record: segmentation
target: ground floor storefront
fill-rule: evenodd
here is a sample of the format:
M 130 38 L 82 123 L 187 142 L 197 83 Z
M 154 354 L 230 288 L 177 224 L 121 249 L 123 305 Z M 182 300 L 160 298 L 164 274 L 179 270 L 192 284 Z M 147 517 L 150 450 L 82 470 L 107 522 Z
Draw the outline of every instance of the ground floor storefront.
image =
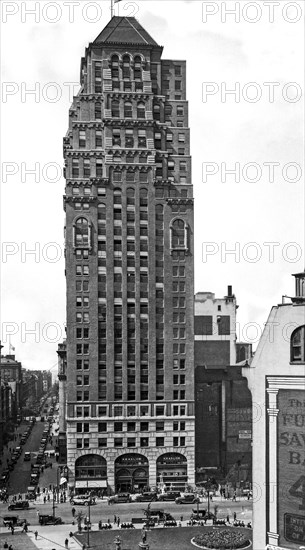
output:
M 80 456 L 73 462 L 68 463 L 69 473 L 69 487 L 74 493 L 83 494 L 89 491 L 94 491 L 100 496 L 126 492 L 133 493 L 159 489 L 159 491 L 170 490 L 183 490 L 190 486 L 194 485 L 194 465 L 192 456 L 187 457 L 180 452 L 172 451 L 163 453 L 158 456 L 152 457 L 136 452 L 125 452 L 114 458 L 92 452 Z

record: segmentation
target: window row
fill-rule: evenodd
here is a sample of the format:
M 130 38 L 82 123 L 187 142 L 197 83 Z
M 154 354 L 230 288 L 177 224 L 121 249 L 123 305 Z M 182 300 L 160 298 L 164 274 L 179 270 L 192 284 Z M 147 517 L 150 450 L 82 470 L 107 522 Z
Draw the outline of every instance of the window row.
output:
M 110 406 L 108 405 L 97 406 L 94 416 L 103 417 L 121 417 L 125 416 L 130 417 L 134 417 L 138 416 L 143 417 L 154 416 L 158 417 L 175 416 L 186 416 L 187 412 L 187 408 L 186 405 L 171 405 L 170 410 L 168 408 L 165 404 L 159 404 L 157 405 L 111 405 L 111 415 L 110 412 Z M 76 418 L 89 418 L 91 415 L 91 406 L 76 406 Z
M 160 421 L 153 423 L 147 422 L 147 421 L 138 423 L 136 422 L 123 422 L 119 421 L 114 423 L 110 422 L 98 422 L 98 433 L 104 433 L 112 431 L 115 432 L 121 432 L 125 431 L 130 432 L 134 432 L 138 431 L 143 432 L 153 431 L 162 432 L 166 431 L 167 432 L 171 430 L 176 431 L 185 431 L 186 425 L 185 421 L 175 421 L 171 423 L 171 426 L 168 422 L 165 429 L 165 421 Z M 76 427 L 76 433 L 89 433 L 90 429 L 90 425 L 89 422 L 77 422 Z M 92 432 L 92 425 L 91 430 Z
M 113 99 L 111 102 L 111 114 L 112 118 L 129 118 L 146 119 L 146 107 L 144 102 L 140 102 L 136 104 L 129 101 L 126 101 Z
M 118 448 L 125 447 L 129 448 L 133 448 L 138 446 L 142 447 L 151 447 L 155 445 L 157 447 L 165 447 L 165 438 L 163 437 L 156 437 L 153 443 L 152 438 L 146 437 L 140 437 L 138 441 L 136 437 L 128 438 L 125 443 L 122 437 L 118 437 L 113 439 L 102 438 L 98 438 L 98 447 L 101 448 L 111 447 L 110 442 L 113 442 L 113 447 Z M 90 449 L 90 438 L 76 438 L 76 449 Z M 172 437 L 172 445 L 175 447 L 184 447 L 186 444 L 186 438 L 183 436 L 179 437 Z M 166 444 L 168 447 L 168 441 L 167 439 Z

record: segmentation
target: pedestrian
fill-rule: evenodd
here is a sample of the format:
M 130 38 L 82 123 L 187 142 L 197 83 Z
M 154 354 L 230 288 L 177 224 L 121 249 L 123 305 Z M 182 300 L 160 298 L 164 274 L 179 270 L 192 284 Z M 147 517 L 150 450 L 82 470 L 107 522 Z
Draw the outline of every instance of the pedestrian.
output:
M 39 518 L 40 513 L 38 509 L 36 513 L 38 518 Z
M 237 516 L 235 511 L 233 515 L 234 521 L 235 521 Z
M 46 496 L 44 496 L 43 499 L 44 504 L 46 504 Z
M 71 511 L 72 513 L 73 519 L 75 517 L 76 509 L 73 507 Z
M 50 496 L 48 493 L 47 497 L 47 501 L 50 502 Z
M 37 530 L 34 532 L 35 538 L 36 541 L 38 536 L 38 531 Z
M 68 549 L 68 547 L 69 541 L 67 537 L 65 540 L 65 548 Z
M 118 515 L 117 521 L 117 525 L 119 528 L 120 524 L 120 518 Z
M 6 540 L 4 544 L 4 549 L 8 549 L 9 547 L 8 543 L 7 542 Z
M 230 523 L 229 515 L 228 514 L 226 518 L 228 524 L 229 523 Z
M 11 525 L 11 532 L 13 536 L 14 534 L 14 530 L 15 530 L 13 525 Z
M 13 550 L 13 547 L 10 543 L 8 550 Z
M 116 524 L 117 520 L 117 518 L 115 514 L 114 516 L 114 524 Z

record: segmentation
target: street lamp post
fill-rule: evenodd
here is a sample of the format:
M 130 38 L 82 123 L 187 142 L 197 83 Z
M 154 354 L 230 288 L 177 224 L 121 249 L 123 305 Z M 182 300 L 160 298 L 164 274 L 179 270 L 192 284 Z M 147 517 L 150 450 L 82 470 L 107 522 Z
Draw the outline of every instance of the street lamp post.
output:
M 87 531 L 87 549 L 91 548 L 90 547 L 90 536 L 91 518 L 91 508 L 90 504 L 92 503 L 90 501 L 91 497 L 91 493 L 89 498 L 88 505 L 88 514 Z M 87 480 L 87 495 L 88 493 L 88 478 Z

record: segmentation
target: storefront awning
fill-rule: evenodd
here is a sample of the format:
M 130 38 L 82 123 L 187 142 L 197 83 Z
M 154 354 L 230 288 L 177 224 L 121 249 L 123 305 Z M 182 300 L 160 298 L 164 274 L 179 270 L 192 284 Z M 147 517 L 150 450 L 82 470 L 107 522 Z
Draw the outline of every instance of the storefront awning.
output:
M 106 488 L 107 486 L 107 481 L 105 480 L 90 480 L 86 481 L 76 480 L 75 484 L 75 488 Z

